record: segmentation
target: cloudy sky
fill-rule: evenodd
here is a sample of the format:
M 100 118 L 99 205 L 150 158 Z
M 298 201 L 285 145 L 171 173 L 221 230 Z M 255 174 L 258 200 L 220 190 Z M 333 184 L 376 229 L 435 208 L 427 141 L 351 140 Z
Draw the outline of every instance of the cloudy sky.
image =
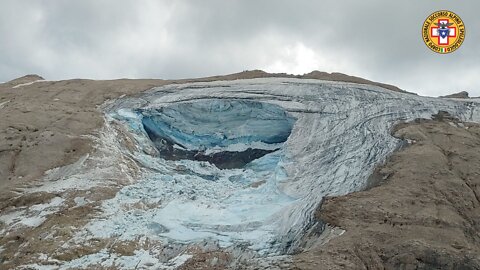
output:
M 370 0 L 309 0 L 190 0 L 163 1 L 143 0 L 84 0 L 80 1 L 44 0 L 1 0 L 0 8 L 0 82 L 34 72 L 50 80 L 77 78 L 108 79 L 117 78 L 189 78 L 232 73 L 244 70 L 261 69 L 268 71 L 301 74 L 316 70 L 331 72 L 336 71 L 396 85 L 404 89 L 426 95 L 435 96 L 465 90 L 473 96 L 480 96 L 480 1 L 476 0 L 406 0 L 402 1 Z M 439 9 L 447 9 L 457 13 L 465 22 L 467 34 L 463 46 L 453 54 L 441 55 L 431 52 L 424 44 L 421 37 L 421 27 L 426 16 Z

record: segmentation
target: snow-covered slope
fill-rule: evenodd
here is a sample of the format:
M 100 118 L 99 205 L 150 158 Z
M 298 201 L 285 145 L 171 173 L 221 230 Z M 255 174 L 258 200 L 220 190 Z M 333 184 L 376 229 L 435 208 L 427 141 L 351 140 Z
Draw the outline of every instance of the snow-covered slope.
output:
M 429 118 L 440 110 L 447 111 L 464 121 L 480 121 L 480 114 L 475 101 L 431 98 L 396 92 L 374 86 L 314 80 L 282 78 L 259 79 L 170 85 L 152 89 L 144 93 L 115 100 L 105 105 L 106 128 L 97 139 L 102 158 L 94 155 L 79 166 L 70 168 L 61 180 L 81 186 L 91 186 L 108 176 L 111 182 L 112 169 L 129 180 L 112 199 L 104 201 L 101 214 L 77 233 L 76 242 L 97 238 L 116 238 L 120 240 L 151 239 L 179 248 L 175 251 L 158 251 L 160 256 L 171 257 L 182 253 L 186 246 L 200 243 L 204 247 L 218 246 L 237 252 L 268 255 L 289 253 L 298 248 L 301 235 L 314 226 L 313 212 L 325 196 L 345 194 L 365 188 L 368 179 L 374 168 L 403 143 L 390 135 L 390 130 L 395 123 L 420 118 Z M 66 188 L 58 180 L 55 185 L 36 189 L 49 191 Z M 136 170 L 129 169 L 115 164 L 136 163 Z

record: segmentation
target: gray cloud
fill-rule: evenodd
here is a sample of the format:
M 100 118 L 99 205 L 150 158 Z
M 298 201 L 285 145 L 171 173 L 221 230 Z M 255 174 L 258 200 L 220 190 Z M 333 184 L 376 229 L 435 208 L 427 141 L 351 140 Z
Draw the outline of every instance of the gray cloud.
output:
M 266 1 L 240 0 L 224 1 L 218 0 L 192 1 L 118 1 L 114 0 L 62 1 L 27 1 L 7 0 L 0 3 L 0 82 L 29 73 L 37 73 L 49 79 L 83 78 L 106 79 L 123 77 L 138 78 L 187 78 L 230 73 L 248 69 L 262 69 L 272 72 L 303 73 L 316 69 L 329 72 L 336 71 L 394 84 L 405 89 L 427 95 L 440 95 L 465 90 L 480 97 L 480 81 L 476 78 L 480 71 L 480 54 L 478 53 L 480 18 L 476 13 L 480 6 L 477 0 L 450 1 L 446 0 L 404 1 L 358 0 L 296 1 L 276 0 Z M 432 12 L 441 9 L 449 9 L 459 14 L 466 23 L 467 37 L 462 47 L 452 55 L 438 55 L 428 50 L 421 40 L 420 31 L 424 19 Z

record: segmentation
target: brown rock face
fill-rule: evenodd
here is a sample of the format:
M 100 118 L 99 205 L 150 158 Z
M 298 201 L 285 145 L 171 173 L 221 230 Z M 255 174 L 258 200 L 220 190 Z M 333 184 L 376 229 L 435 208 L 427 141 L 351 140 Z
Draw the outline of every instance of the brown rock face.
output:
M 480 269 L 480 165 L 480 126 L 475 124 L 464 124 L 443 115 L 435 120 L 420 120 L 410 124 L 403 124 L 397 127 L 394 135 L 400 138 L 412 140 L 413 144 L 392 156 L 384 165 L 376 170 L 377 179 L 385 179 L 370 190 L 339 197 L 327 198 L 317 213 L 317 218 L 333 226 L 339 227 L 345 230 L 344 234 L 333 239 L 325 245 L 317 246 L 306 252 L 296 256 L 296 266 L 301 269 Z
M 461 91 L 461 92 L 456 93 L 444 96 L 441 97 L 445 98 L 461 98 L 468 99 L 469 97 L 469 93 L 465 91 Z

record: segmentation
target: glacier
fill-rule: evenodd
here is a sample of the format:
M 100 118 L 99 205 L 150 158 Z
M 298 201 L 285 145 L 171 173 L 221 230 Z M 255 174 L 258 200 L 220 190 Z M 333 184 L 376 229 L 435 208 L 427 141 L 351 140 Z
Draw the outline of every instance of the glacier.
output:
M 117 121 L 128 128 L 129 134 L 133 135 L 140 150 L 130 154 L 145 170 L 140 182 L 124 187 L 114 199 L 107 202 L 104 207 L 113 213 L 109 219 L 92 223 L 87 227 L 97 237 L 111 237 L 119 234 L 122 240 L 132 239 L 147 232 L 154 239 L 168 238 L 183 243 L 212 239 L 215 244 L 225 247 L 240 243 L 250 245 L 259 239 L 264 239 L 251 247 L 257 250 L 267 250 L 265 243 L 271 241 L 274 225 L 266 221 L 272 218 L 271 214 L 280 211 L 296 199 L 280 191 L 278 184 L 287 177 L 282 164 L 287 160 L 283 147 L 291 133 L 296 119 L 283 110 L 279 105 L 248 100 L 228 99 L 203 99 L 192 101 L 159 106 L 138 108 L 127 103 L 121 107 L 113 106 L 107 110 L 111 121 Z M 123 211 L 118 208 L 126 202 L 135 203 L 140 201 L 160 206 L 140 212 Z M 100 228 L 111 227 L 113 222 L 119 230 L 105 231 Z
M 344 194 L 364 189 L 375 166 L 401 145 L 401 141 L 391 136 L 390 131 L 395 123 L 420 118 L 429 118 L 440 110 L 447 111 L 465 121 L 478 121 L 479 115 L 475 102 L 431 98 L 390 91 L 374 86 L 312 80 L 272 78 L 225 82 L 193 83 L 160 87 L 134 97 L 125 97 L 106 106 L 105 111 L 110 121 L 117 121 L 126 127 L 141 149 L 129 154 L 144 167 L 144 174 L 135 184 L 124 187 L 114 199 L 105 203 L 105 209 L 112 212 L 109 220 L 90 223 L 92 233 L 113 222 L 125 231 L 112 232 L 127 238 L 146 234 L 152 237 L 167 238 L 174 242 L 188 243 L 210 239 L 222 247 L 247 246 L 251 249 L 266 254 L 281 254 L 294 251 L 303 232 L 314 226 L 313 212 L 324 197 Z M 262 154 L 233 167 L 223 168 L 210 159 L 195 160 L 192 156 L 216 153 L 244 153 L 248 149 L 264 150 Z M 139 213 L 124 212 L 116 206 L 138 200 L 145 200 L 162 205 Z M 193 151 L 188 155 L 180 155 L 175 158 L 165 158 L 181 151 Z M 233 154 L 222 158 L 229 159 L 239 158 Z
M 97 139 L 102 158 L 87 157 L 85 162 L 93 165 L 69 169 L 69 176 L 62 176 L 61 181 L 88 182 L 92 188 L 97 178 L 97 184 L 114 170 L 127 175 L 130 181 L 123 183 L 114 197 L 103 201 L 100 214 L 75 235 L 77 242 L 93 238 L 115 238 L 121 240 L 154 239 L 174 248 L 167 254 L 159 254 L 169 260 L 186 252 L 189 246 L 199 246 L 206 249 L 220 248 L 251 256 L 274 256 L 294 253 L 303 247 L 302 238 L 306 231 L 322 226 L 312 215 L 325 196 L 337 196 L 365 189 L 374 168 L 405 143 L 389 134 L 396 123 L 422 118 L 430 118 L 439 111 L 446 111 L 464 121 L 479 122 L 478 101 L 434 98 L 392 91 L 375 86 L 350 83 L 288 78 L 263 78 L 257 79 L 176 84 L 157 87 L 142 93 L 113 100 L 101 106 L 105 116 L 105 127 Z M 136 174 L 114 164 L 135 163 Z M 54 191 L 56 187 L 65 187 L 59 182 L 48 187 L 48 191 Z

